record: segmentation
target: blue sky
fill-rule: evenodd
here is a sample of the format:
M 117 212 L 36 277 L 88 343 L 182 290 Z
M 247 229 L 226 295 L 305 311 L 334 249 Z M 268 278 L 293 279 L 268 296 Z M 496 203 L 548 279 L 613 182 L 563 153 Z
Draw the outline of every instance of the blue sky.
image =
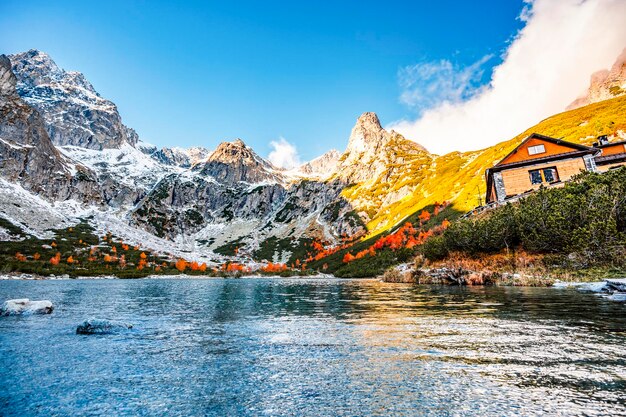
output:
M 517 18 L 524 5 L 521 1 L 442 1 L 372 2 L 368 1 L 302 2 L 229 2 L 89 1 L 55 1 L 5 0 L 0 3 L 0 52 L 13 53 L 33 48 L 45 51 L 64 69 L 82 71 L 101 95 L 117 103 L 124 122 L 137 130 L 141 138 L 160 146 L 204 146 L 213 148 L 221 141 L 240 137 L 264 156 L 270 153 L 270 141 L 283 137 L 297 147 L 303 160 L 310 159 L 332 148 L 344 149 L 351 129 L 358 115 L 365 111 L 376 111 L 384 124 L 415 117 L 422 108 L 401 100 L 403 70 L 419 63 L 445 60 L 461 68 L 468 67 L 487 56 L 475 84 L 488 82 L 492 67 L 501 63 L 501 54 L 524 23 Z

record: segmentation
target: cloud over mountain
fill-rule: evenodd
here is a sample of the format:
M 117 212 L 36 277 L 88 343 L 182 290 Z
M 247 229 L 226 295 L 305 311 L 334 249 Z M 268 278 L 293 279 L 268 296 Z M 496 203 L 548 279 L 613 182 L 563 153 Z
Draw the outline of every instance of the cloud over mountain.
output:
M 276 141 L 271 141 L 270 145 L 273 149 L 268 156 L 268 160 L 275 166 L 287 169 L 295 168 L 302 163 L 295 145 L 289 143 L 286 139 L 281 137 Z
M 561 111 L 588 86 L 590 74 L 600 69 L 608 68 L 626 45 L 626 2 L 618 0 L 536 0 L 528 3 L 519 18 L 526 22 L 505 52 L 503 62 L 494 69 L 491 80 L 487 85 L 477 86 L 475 81 L 480 72 L 481 61 L 468 68 L 456 68 L 446 61 L 418 64 L 400 71 L 400 84 L 404 89 L 400 100 L 414 107 L 425 102 L 432 105 L 413 120 L 402 120 L 392 123 L 389 127 L 422 144 L 434 153 L 445 153 L 455 150 L 479 149 L 513 137 L 527 127 L 553 114 Z M 426 75 L 426 83 L 409 78 L 407 83 L 407 75 Z

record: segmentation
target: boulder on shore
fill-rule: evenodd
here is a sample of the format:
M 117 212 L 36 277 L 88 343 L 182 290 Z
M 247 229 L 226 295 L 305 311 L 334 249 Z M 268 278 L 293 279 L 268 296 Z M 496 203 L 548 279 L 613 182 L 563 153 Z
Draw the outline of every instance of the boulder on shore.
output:
M 48 300 L 31 301 L 25 298 L 26 299 L 17 299 L 7 300 L 0 309 L 0 316 L 7 316 L 27 314 L 51 314 L 54 309 L 52 302 Z
M 90 335 L 93 334 L 110 334 L 131 329 L 133 328 L 133 325 L 131 324 L 103 319 L 91 318 L 78 325 L 76 330 L 76 334 Z

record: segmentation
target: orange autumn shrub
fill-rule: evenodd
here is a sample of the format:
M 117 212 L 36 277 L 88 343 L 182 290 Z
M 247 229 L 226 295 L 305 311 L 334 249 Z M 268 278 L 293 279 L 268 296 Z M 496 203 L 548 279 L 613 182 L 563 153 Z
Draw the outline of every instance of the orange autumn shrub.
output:
M 268 264 L 260 268 L 261 273 L 262 272 L 269 273 L 279 273 L 287 270 L 287 265 L 279 263 L 275 263 L 269 262 Z
M 431 217 L 429 212 L 425 210 L 422 210 L 422 211 L 418 217 L 421 223 L 425 223 L 426 221 L 430 220 Z
M 61 256 L 60 252 L 57 252 L 55 256 L 50 259 L 50 261 L 51 265 L 55 266 L 59 264 L 61 257 Z
M 140 259 L 139 264 L 138 262 L 137 269 L 139 270 L 143 270 L 147 265 L 147 261 L 144 259 Z
M 175 266 L 178 271 L 183 272 L 187 267 L 188 266 L 187 261 L 181 258 L 176 261 Z

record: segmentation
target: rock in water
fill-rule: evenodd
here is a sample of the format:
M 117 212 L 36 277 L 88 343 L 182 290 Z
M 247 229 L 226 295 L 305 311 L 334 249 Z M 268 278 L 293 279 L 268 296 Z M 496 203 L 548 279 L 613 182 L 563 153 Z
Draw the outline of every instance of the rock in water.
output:
M 105 319 L 90 318 L 78 326 L 76 330 L 76 334 L 82 334 L 86 335 L 95 334 L 110 334 L 115 333 L 126 330 L 132 329 L 134 325 L 126 323 L 113 321 Z
M 14 299 L 5 301 L 4 305 L 0 309 L 0 315 L 5 316 L 27 314 L 52 314 L 54 307 L 50 300 L 31 301 L 28 299 Z

